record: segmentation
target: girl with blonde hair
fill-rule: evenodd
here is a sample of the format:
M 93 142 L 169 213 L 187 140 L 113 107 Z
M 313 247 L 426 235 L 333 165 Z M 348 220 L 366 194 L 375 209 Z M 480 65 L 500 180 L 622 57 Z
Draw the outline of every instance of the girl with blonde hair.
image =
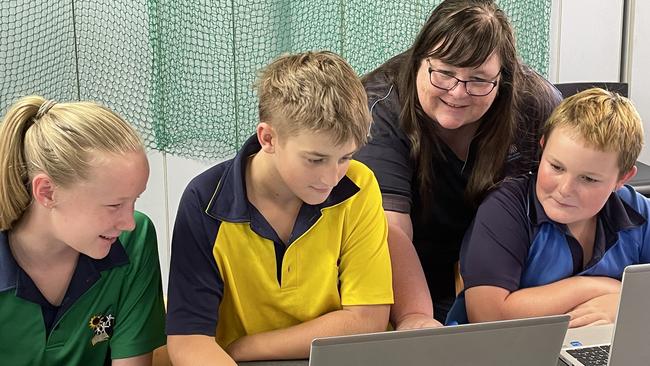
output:
M 0 325 L 0 354 L 4 363 L 14 365 L 100 365 L 150 365 L 153 350 L 164 343 L 164 310 L 155 231 L 151 222 L 144 214 L 134 211 L 135 201 L 145 189 L 149 173 L 147 158 L 141 141 L 131 126 L 105 107 L 89 102 L 59 103 L 36 96 L 28 96 L 11 105 L 0 126 Z

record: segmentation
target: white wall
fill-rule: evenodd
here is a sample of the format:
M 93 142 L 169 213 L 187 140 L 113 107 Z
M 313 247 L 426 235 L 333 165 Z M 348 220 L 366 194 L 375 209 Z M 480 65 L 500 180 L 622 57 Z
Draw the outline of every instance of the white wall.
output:
M 200 161 L 182 158 L 150 150 L 148 154 L 150 165 L 150 178 L 146 190 L 135 205 L 137 209 L 147 214 L 152 220 L 156 228 L 159 247 L 159 256 L 163 281 L 163 286 L 166 294 L 169 271 L 169 263 L 170 247 L 173 225 L 181 196 L 187 184 L 194 177 L 219 161 Z
M 650 141 L 650 70 L 650 24 L 647 20 L 650 15 L 650 2 L 645 0 L 553 0 L 551 39 L 551 61 L 549 79 L 553 82 L 579 82 L 583 81 L 612 82 L 629 82 L 629 96 L 635 104 L 644 122 L 645 127 L 646 141 Z M 642 151 L 639 160 L 650 165 L 650 150 L 646 145 Z M 629 10 L 627 24 L 624 21 L 624 11 L 626 4 Z M 627 43 L 624 38 L 626 28 L 629 34 Z M 627 59 L 623 58 L 621 54 L 626 54 Z
M 628 51 L 630 59 L 628 63 L 622 62 L 621 56 L 624 20 L 624 0 L 552 0 L 551 49 L 549 71 L 549 81 L 556 82 L 602 81 L 619 81 L 621 72 L 627 75 L 630 86 L 630 96 L 638 108 L 644 121 L 650 122 L 650 40 L 650 22 L 642 21 L 650 18 L 650 2 L 646 0 L 627 0 L 630 6 L 631 20 L 630 26 L 631 44 Z M 196 161 L 163 154 L 156 152 L 150 152 L 151 176 L 147 190 L 138 202 L 137 208 L 148 214 L 153 220 L 158 232 L 160 258 L 165 287 L 167 282 L 171 234 L 180 197 L 189 180 L 216 162 Z M 644 148 L 640 160 L 650 164 L 650 149 Z M 650 141 L 650 125 L 646 130 L 646 140 Z
M 577 82 L 588 81 L 615 82 L 619 81 L 620 72 L 623 25 L 623 0 L 555 0 L 553 3 L 551 39 L 552 64 L 549 79 L 554 82 Z
M 631 4 L 631 16 L 632 20 L 631 27 L 630 44 L 628 64 L 628 68 L 630 88 L 630 96 L 640 114 L 643 121 L 644 121 L 646 145 L 642 151 L 639 160 L 650 165 L 650 120 L 650 21 L 650 2 L 647 0 L 628 0 Z

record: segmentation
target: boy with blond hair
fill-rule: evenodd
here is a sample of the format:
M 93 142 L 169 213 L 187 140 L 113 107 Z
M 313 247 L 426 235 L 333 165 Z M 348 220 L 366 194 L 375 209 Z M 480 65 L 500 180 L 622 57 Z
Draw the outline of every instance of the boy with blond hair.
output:
M 262 71 L 258 84 L 260 121 L 253 136 L 244 144 L 235 158 L 209 169 L 190 182 L 182 197 L 173 233 L 167 327 L 170 357 L 175 365 L 235 364 L 232 361 L 308 358 L 311 341 L 316 337 L 339 335 L 386 330 L 389 308 L 393 301 L 390 262 L 387 244 L 387 226 L 378 185 L 371 171 L 361 163 L 352 160 L 352 156 L 366 141 L 371 120 L 363 87 L 353 70 L 341 57 L 329 52 L 307 52 L 280 57 Z
M 466 234 L 461 252 L 461 268 L 465 289 L 455 304 L 448 320 L 463 320 L 461 311 L 464 299 L 469 321 L 476 322 L 569 313 L 572 327 L 613 322 L 620 294 L 620 282 L 624 268 L 629 265 L 650 262 L 649 200 L 626 184 L 636 173 L 635 162 L 643 144 L 643 131 L 640 117 L 629 99 L 595 87 L 565 99 L 553 113 L 545 125 L 540 143 L 543 150 L 537 174 L 506 180 L 486 198 L 479 208 L 475 220 Z

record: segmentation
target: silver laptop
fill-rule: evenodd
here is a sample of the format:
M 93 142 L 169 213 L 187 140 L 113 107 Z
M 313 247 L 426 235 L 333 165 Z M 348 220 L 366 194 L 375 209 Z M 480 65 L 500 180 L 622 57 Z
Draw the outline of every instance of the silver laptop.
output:
M 518 365 L 537 366 L 556 366 L 563 339 L 568 326 L 569 315 L 554 316 L 431 328 L 344 336 L 315 339 L 311 344 L 309 366 L 399 366 L 418 365 L 473 366 L 479 365 L 488 366 Z
M 568 365 L 584 366 L 599 365 L 609 366 L 650 365 L 650 344 L 648 340 L 650 336 L 650 264 L 628 266 L 624 269 L 621 295 L 615 325 L 608 325 L 571 329 L 567 332 L 560 358 Z

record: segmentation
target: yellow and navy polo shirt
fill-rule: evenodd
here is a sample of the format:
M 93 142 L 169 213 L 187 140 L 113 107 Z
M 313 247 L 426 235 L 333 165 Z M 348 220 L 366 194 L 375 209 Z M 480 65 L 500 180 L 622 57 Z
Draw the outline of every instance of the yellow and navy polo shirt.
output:
M 25 365 L 97 365 L 110 364 L 111 359 L 132 357 L 150 352 L 165 343 L 164 328 L 164 308 L 155 229 L 149 218 L 136 211 L 135 216 L 136 227 L 134 231 L 122 233 L 105 258 L 95 259 L 80 254 L 75 270 L 61 305 L 56 307 L 48 302 L 25 271 L 17 264 L 9 248 L 6 232 L 0 232 L 0 364 L 16 366 Z
M 213 336 L 222 347 L 245 335 L 293 326 L 350 305 L 393 304 L 391 267 L 387 243 L 387 226 L 378 185 L 371 171 L 361 163 L 352 161 L 346 174 L 324 202 L 318 205 L 303 204 L 297 216 L 289 242 L 285 244 L 261 214 L 247 199 L 245 185 L 245 165 L 249 156 L 261 149 L 254 135 L 245 144 L 235 158 L 215 166 L 193 179 L 187 187 L 181 199 L 173 233 L 168 298 L 167 335 L 199 334 Z

